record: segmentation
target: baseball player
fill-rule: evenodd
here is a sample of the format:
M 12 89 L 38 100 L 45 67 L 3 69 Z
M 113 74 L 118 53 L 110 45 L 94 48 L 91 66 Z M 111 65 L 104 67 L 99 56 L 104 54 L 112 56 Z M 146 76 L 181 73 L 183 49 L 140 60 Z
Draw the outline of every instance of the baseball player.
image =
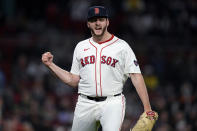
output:
M 51 70 L 65 83 L 73 87 L 78 87 L 78 100 L 75 108 L 74 117 L 72 128 L 72 131 L 95 131 L 98 129 L 98 125 L 101 124 L 103 131 L 120 131 L 123 121 L 125 113 L 125 98 L 122 93 L 124 84 L 128 77 L 130 77 L 132 82 L 136 89 L 138 94 L 140 97 L 144 107 L 144 111 L 147 112 L 151 111 L 151 107 L 149 101 L 149 99 L 143 77 L 140 70 L 139 65 L 137 61 L 134 53 L 128 44 L 128 43 L 121 39 L 108 32 L 109 21 L 108 16 L 109 18 L 108 12 L 106 8 L 102 6 L 94 6 L 89 8 L 87 20 L 87 27 L 90 29 L 92 36 L 91 38 L 84 40 L 78 43 L 74 51 L 72 66 L 71 71 L 69 72 L 59 67 L 53 63 L 53 55 L 49 52 L 44 53 L 42 56 L 42 62 Z

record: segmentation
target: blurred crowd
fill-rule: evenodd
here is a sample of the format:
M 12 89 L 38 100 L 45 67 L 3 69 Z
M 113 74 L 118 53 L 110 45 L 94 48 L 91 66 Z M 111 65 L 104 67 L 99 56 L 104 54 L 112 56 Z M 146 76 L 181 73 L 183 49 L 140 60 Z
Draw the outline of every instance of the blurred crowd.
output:
M 197 80 L 197 49 L 196 45 L 197 41 L 197 0 L 123 0 L 119 1 L 105 0 L 44 0 L 40 1 L 36 0 L 0 0 L 0 130 L 5 131 L 70 131 L 73 117 L 73 113 L 78 95 L 77 90 L 67 86 L 54 76 L 41 62 L 41 57 L 42 53 L 49 51 L 53 53 L 55 63 L 66 70 L 70 70 L 74 48 L 79 41 L 90 37 L 90 33 L 86 26 L 86 16 L 88 7 L 92 5 L 105 5 L 109 10 L 110 16 L 110 24 L 109 31 L 115 35 L 127 41 L 135 52 L 141 68 L 148 90 L 152 107 L 159 113 L 159 118 L 153 130 L 158 131 L 195 131 L 197 128 Z M 142 104 L 130 80 L 125 83 L 124 91 L 127 101 L 125 119 L 122 127 L 122 131 L 128 131 L 136 122 L 143 110 Z

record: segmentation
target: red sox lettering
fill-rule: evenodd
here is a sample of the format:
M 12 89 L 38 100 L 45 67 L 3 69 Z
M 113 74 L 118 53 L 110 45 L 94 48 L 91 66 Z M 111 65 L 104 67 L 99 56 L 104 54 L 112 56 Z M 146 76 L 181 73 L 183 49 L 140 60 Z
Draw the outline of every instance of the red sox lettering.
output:
M 111 57 L 107 57 L 106 59 L 106 56 L 102 56 L 101 59 L 101 63 L 104 64 L 111 65 L 113 67 L 115 67 L 115 65 L 118 61 L 118 60 Z M 112 63 L 113 64 L 111 64 L 111 63 Z
M 95 62 L 95 56 L 93 55 L 91 56 L 87 56 L 82 59 L 83 58 L 80 59 L 81 63 L 81 64 L 83 67 L 88 64 L 94 64 Z
M 115 66 L 118 61 L 118 60 L 109 56 L 108 57 L 103 55 L 102 57 L 101 55 L 101 64 L 106 64 L 111 66 L 115 68 Z M 93 55 L 89 56 L 87 56 L 83 58 L 80 59 L 81 63 L 81 64 L 83 67 L 89 64 L 94 64 L 95 62 L 95 56 Z

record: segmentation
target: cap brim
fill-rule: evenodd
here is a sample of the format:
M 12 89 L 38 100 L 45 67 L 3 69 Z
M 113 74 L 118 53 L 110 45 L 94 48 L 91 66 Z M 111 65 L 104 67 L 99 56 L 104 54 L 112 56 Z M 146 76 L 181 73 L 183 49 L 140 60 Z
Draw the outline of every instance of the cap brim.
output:
M 86 19 L 89 21 L 92 19 L 99 18 L 108 18 L 108 16 L 94 16 Z

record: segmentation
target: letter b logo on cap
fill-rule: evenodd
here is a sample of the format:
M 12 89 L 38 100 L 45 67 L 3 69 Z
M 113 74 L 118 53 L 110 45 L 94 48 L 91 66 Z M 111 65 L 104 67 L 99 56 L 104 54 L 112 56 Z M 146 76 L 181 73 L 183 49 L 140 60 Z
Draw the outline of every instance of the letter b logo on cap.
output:
M 94 8 L 95 14 L 99 14 L 99 8 Z

